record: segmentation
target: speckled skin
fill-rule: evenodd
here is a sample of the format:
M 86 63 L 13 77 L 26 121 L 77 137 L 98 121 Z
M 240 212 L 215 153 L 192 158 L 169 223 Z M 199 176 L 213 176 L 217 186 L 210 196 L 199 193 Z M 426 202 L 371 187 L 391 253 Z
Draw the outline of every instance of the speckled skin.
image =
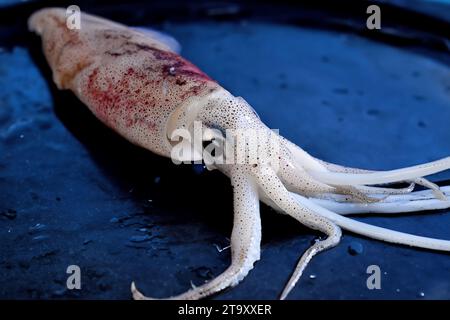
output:
M 165 134 L 165 126 L 171 113 L 183 102 L 194 96 L 205 96 L 220 87 L 215 82 L 189 62 L 171 51 L 169 47 L 141 33 L 118 24 L 94 16 L 82 14 L 81 30 L 71 30 L 66 27 L 66 10 L 54 8 L 37 12 L 30 20 L 30 26 L 43 37 L 43 51 L 53 71 L 54 81 L 60 89 L 71 89 L 101 121 L 132 142 L 161 155 L 170 156 L 170 150 L 166 144 L 161 144 L 160 136 Z
M 266 133 L 270 131 L 260 120 L 251 107 L 241 98 L 232 95 L 192 64 L 174 52 L 164 43 L 153 36 L 101 18 L 82 13 L 81 30 L 70 30 L 66 25 L 65 9 L 49 8 L 35 12 L 29 19 L 29 28 L 42 37 L 44 53 L 53 72 L 53 78 L 58 88 L 71 90 L 83 101 L 98 119 L 131 142 L 163 156 L 170 157 L 173 145 L 169 138 L 176 128 L 191 128 L 194 121 L 200 121 L 208 129 L 225 130 L 251 129 Z M 441 188 L 421 177 L 450 168 L 450 157 L 418 166 L 382 172 L 376 172 L 338 166 L 315 159 L 300 148 L 282 137 L 274 136 L 280 150 L 269 146 L 269 157 L 259 157 L 256 163 L 246 162 L 239 164 L 216 164 L 212 166 L 230 177 L 234 192 L 234 224 L 231 240 L 232 261 L 230 267 L 220 275 L 205 284 L 170 299 L 199 299 L 236 284 L 246 276 L 260 256 L 261 226 L 258 207 L 260 200 L 278 210 L 291 216 L 306 226 L 324 233 L 328 237 L 316 242 L 303 255 L 280 297 L 285 299 L 314 255 L 339 243 L 342 228 L 376 239 L 436 250 L 450 251 L 450 241 L 415 236 L 365 224 L 342 216 L 347 213 L 382 212 L 396 213 L 446 208 L 450 207 L 449 187 Z M 370 186 L 408 180 L 412 185 L 402 189 Z M 131 289 L 134 299 L 151 299 L 139 293 L 133 282 Z M 432 190 L 412 192 L 415 184 L 420 184 Z M 278 154 L 276 166 L 270 155 Z M 267 144 L 257 140 L 258 147 Z

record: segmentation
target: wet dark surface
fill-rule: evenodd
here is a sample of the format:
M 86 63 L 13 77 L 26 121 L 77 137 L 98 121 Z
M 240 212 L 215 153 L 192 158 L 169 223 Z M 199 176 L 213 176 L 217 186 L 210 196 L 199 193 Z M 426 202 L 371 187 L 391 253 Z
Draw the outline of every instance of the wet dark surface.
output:
M 216 247 L 227 247 L 232 225 L 232 196 L 229 181 L 218 172 L 205 172 L 197 167 L 181 166 L 133 146 L 106 128 L 69 92 L 56 91 L 36 39 L 28 35 L 25 40 L 1 49 L 0 59 L 0 297 L 16 299 L 129 299 L 132 279 L 148 296 L 163 297 L 180 293 L 217 275 L 228 266 L 230 250 L 219 252 Z M 448 65 L 425 55 L 371 41 L 351 34 L 250 21 L 167 23 L 158 26 L 178 39 L 183 48 L 182 54 L 233 93 L 243 97 L 254 107 L 265 123 L 319 158 L 346 165 L 374 169 L 391 169 L 433 160 L 450 155 L 450 79 Z M 295 299 L 450 299 L 450 258 L 448 254 L 396 246 L 345 233 L 339 246 L 314 258 L 290 298 Z M 278 296 L 301 254 L 319 235 L 262 206 L 263 236 L 261 260 L 241 284 L 218 295 L 216 299 L 273 299 Z M 359 217 L 361 221 L 415 234 L 450 239 L 450 216 L 447 211 L 411 215 Z M 82 274 L 82 290 L 65 290 L 66 267 L 79 264 Z M 368 290 L 366 268 L 374 263 L 382 269 L 381 290 Z M 448 172 L 432 178 L 437 182 L 450 178 Z

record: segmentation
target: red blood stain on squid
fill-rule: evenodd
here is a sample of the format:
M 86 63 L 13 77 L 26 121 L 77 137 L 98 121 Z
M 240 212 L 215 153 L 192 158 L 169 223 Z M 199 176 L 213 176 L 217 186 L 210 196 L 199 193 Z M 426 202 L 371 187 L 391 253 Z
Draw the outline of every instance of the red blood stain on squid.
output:
M 135 46 L 136 49 L 140 51 L 146 51 L 151 52 L 154 58 L 158 61 L 163 62 L 162 74 L 163 78 L 170 77 L 185 77 L 189 80 L 194 81 L 208 82 L 213 80 L 194 65 L 177 54 L 169 51 L 162 50 L 143 44 L 127 41 L 125 45 L 130 45 Z M 169 70 L 173 70 L 172 72 Z
M 122 122 L 127 128 L 135 126 L 144 127 L 150 130 L 156 130 L 157 126 L 156 121 L 162 121 L 157 114 L 162 109 L 170 109 L 175 107 L 181 102 L 191 96 L 198 96 L 215 82 L 191 63 L 173 52 L 161 50 L 144 44 L 127 41 L 123 50 L 114 55 L 107 54 L 114 59 L 118 59 L 117 65 L 121 65 L 123 56 L 139 53 L 143 53 L 146 60 L 145 65 L 125 68 L 119 81 L 113 81 L 113 76 L 108 73 L 109 67 L 105 66 L 100 70 L 96 67 L 89 76 L 87 87 L 87 96 L 91 98 L 93 110 L 101 120 L 113 127 Z M 137 59 L 143 59 L 141 54 Z M 125 61 L 129 61 L 127 56 Z
M 93 105 L 97 114 L 102 120 L 108 124 L 125 115 L 125 123 L 127 127 L 134 125 L 138 121 L 132 118 L 136 113 L 138 102 L 135 96 L 130 94 L 130 79 L 135 75 L 135 71 L 132 67 L 128 69 L 120 81 L 114 84 L 110 79 L 106 78 L 104 80 L 106 83 L 106 89 L 102 89 L 99 87 L 100 83 L 99 76 L 99 69 L 95 68 L 89 76 L 87 87 L 88 96 L 92 99 Z M 146 126 L 150 129 L 154 129 L 155 125 L 146 123 Z

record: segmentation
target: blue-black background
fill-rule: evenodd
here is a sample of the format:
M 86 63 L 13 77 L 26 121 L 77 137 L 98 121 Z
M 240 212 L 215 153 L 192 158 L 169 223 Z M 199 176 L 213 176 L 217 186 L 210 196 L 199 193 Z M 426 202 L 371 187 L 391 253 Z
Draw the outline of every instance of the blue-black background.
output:
M 199 166 L 180 166 L 133 146 L 106 128 L 69 92 L 57 92 L 40 49 L 40 40 L 26 31 L 26 19 L 33 10 L 48 5 L 67 5 L 75 3 L 40 1 L 0 1 L 0 299 L 129 299 L 132 279 L 148 296 L 163 297 L 180 293 L 217 275 L 228 266 L 230 250 L 219 252 L 215 246 L 226 247 L 232 226 L 232 196 L 230 182 L 218 172 L 206 172 Z M 448 48 L 449 6 L 443 2 L 420 1 L 376 2 L 382 9 L 382 31 L 370 31 L 365 28 L 367 2 L 359 1 L 294 3 L 290 2 L 199 2 L 80 1 L 81 9 L 132 25 L 153 27 L 173 35 L 182 44 L 182 54 L 235 95 L 244 97 L 254 108 L 265 123 L 315 156 L 339 164 L 372 169 L 392 169 L 437 159 L 450 155 L 450 82 Z M 314 258 L 289 299 L 450 299 L 450 258 L 448 254 L 393 245 L 363 238 L 345 232 L 341 245 Z M 300 256 L 319 234 L 263 206 L 261 211 L 263 236 L 261 260 L 241 284 L 218 295 L 216 299 L 276 299 Z M 446 211 L 389 217 L 377 216 L 355 218 L 376 225 L 421 235 L 450 239 L 450 217 Z M 82 272 L 82 289 L 76 292 L 65 289 L 67 265 L 78 264 Z M 368 290 L 366 268 L 373 264 L 380 265 L 382 290 Z M 443 182 L 450 177 L 448 172 L 431 179 Z M 358 248 L 359 254 L 350 255 L 348 246 Z

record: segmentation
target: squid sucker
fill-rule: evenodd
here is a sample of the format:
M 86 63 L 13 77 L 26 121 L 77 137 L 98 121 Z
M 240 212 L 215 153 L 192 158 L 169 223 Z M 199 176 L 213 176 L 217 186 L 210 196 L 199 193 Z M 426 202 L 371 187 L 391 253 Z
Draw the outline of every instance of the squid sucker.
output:
M 290 216 L 302 224 L 323 234 L 302 256 L 280 296 L 284 300 L 294 287 L 313 256 L 338 244 L 341 237 L 341 229 L 382 241 L 439 251 L 450 251 L 450 241 L 413 235 L 371 225 L 351 219 L 347 214 L 382 213 L 390 214 L 450 208 L 450 186 L 438 186 L 423 177 L 450 169 L 450 157 L 419 165 L 388 171 L 374 171 L 345 167 L 316 159 L 298 146 L 277 134 L 264 125 L 251 106 L 242 98 L 233 95 L 177 53 L 176 46 L 158 33 L 130 27 L 81 12 L 81 29 L 68 28 L 66 10 L 61 8 L 45 8 L 34 13 L 28 20 L 29 29 L 41 36 L 43 51 L 52 71 L 54 82 L 59 89 L 69 89 L 82 101 L 99 120 L 132 143 L 160 155 L 181 161 L 198 160 L 204 149 L 204 141 L 216 146 L 221 139 L 225 141 L 224 132 L 255 132 L 267 138 L 251 140 L 245 144 L 235 144 L 232 152 L 242 151 L 245 156 L 239 161 L 212 162 L 208 167 L 222 172 L 230 178 L 233 189 L 234 213 L 232 234 L 230 239 L 231 253 L 231 264 L 225 271 L 211 281 L 168 299 L 201 299 L 237 284 L 246 276 L 260 257 L 261 227 L 259 205 L 261 201 L 279 212 Z M 174 150 L 181 136 L 176 133 L 181 129 L 193 134 L 196 123 L 201 123 L 203 131 L 200 146 L 177 156 Z M 130 288 L 134 299 L 153 299 L 143 295 L 133 282 Z M 251 158 L 249 148 L 266 150 L 266 154 Z M 189 144 L 192 140 L 184 139 L 182 143 Z M 416 184 L 424 190 L 415 191 Z M 400 182 L 408 187 L 396 187 Z

